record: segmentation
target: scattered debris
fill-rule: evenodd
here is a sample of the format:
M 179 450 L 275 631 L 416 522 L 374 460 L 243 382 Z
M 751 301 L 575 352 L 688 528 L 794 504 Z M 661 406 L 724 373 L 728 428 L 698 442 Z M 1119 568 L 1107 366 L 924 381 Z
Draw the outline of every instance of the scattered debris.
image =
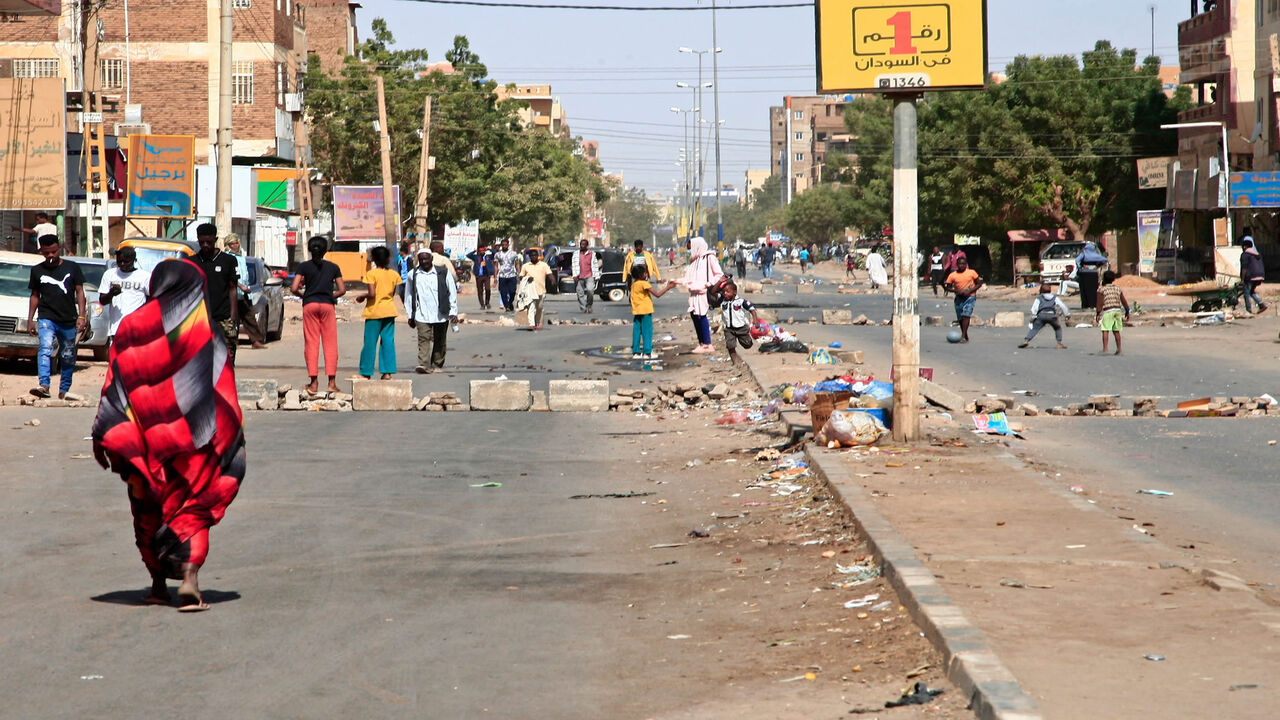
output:
M 1154 654 L 1148 654 L 1143 657 L 1150 661 L 1157 661 L 1155 662 L 1163 661 L 1166 659 L 1164 655 Z
M 1053 585 L 1042 585 L 1027 583 L 1011 579 L 1001 579 L 999 585 L 1007 587 L 1025 589 L 1029 588 L 1036 589 L 1052 589 Z
M 1151 489 L 1140 489 L 1136 492 L 1139 494 L 1154 495 L 1152 496 L 1165 497 L 1172 496 L 1173 492 Z
M 622 499 L 651 496 L 657 493 L 650 491 L 648 492 L 607 493 L 593 494 L 582 494 L 569 496 L 569 499 Z

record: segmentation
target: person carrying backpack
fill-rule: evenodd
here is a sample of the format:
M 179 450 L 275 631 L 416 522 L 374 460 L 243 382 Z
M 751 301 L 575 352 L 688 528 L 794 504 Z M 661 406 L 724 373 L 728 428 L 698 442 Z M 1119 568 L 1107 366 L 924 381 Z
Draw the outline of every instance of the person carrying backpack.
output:
M 1033 318 L 1031 326 L 1023 342 L 1017 346 L 1026 349 L 1032 340 L 1046 324 L 1054 328 L 1058 349 L 1065 349 L 1063 342 L 1063 322 L 1069 318 L 1069 310 L 1060 297 L 1053 293 L 1051 285 L 1047 283 L 1042 283 L 1039 294 L 1033 304 L 1031 312 Z

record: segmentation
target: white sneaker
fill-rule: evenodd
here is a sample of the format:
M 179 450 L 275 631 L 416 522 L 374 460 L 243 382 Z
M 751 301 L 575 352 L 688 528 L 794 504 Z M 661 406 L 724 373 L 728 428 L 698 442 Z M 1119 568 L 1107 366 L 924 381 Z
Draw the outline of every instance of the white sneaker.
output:
M 661 359 L 661 355 L 657 353 L 650 353 L 647 357 L 647 359 L 654 360 L 659 360 Z
M 640 353 L 636 353 L 632 355 L 632 359 L 635 360 L 643 359 L 646 357 L 642 354 Z

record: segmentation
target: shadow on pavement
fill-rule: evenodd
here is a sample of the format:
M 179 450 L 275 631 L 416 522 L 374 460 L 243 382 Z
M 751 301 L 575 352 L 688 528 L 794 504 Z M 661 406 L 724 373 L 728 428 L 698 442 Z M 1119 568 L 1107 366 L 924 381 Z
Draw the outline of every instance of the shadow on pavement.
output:
M 149 588 L 144 588 L 137 590 L 118 590 L 91 597 L 92 601 L 113 604 L 143 606 L 142 597 L 148 592 Z M 212 605 L 241 599 L 240 593 L 233 591 L 201 590 L 201 598 L 204 602 Z

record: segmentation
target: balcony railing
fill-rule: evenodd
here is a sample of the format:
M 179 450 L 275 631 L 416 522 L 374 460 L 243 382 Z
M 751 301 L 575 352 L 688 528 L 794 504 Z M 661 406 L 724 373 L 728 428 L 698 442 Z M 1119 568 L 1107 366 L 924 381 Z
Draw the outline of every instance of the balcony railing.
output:
M 1231 25 L 1232 0 L 1218 0 L 1217 4 L 1211 10 L 1194 15 L 1187 20 L 1180 22 L 1178 26 L 1178 36 L 1179 48 L 1191 44 L 1205 43 L 1216 38 L 1224 37 L 1230 33 Z

